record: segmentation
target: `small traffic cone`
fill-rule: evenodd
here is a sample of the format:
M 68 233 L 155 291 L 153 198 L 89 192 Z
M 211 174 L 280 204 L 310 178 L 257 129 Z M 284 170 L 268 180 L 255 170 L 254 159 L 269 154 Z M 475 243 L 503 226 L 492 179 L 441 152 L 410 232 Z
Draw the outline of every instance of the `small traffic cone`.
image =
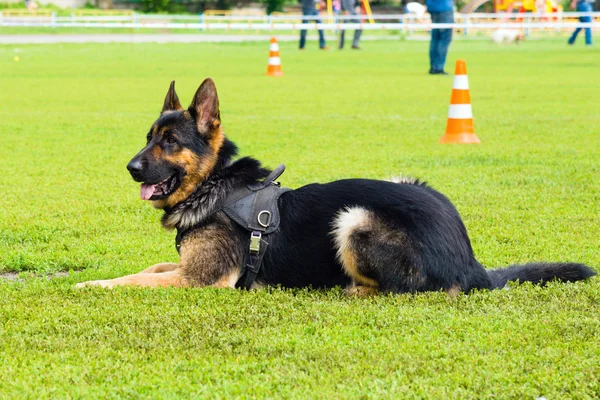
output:
M 446 132 L 440 140 L 441 143 L 463 143 L 467 144 L 476 143 L 480 143 L 480 141 L 474 132 L 472 110 L 471 106 L 468 79 L 466 69 L 466 62 L 463 60 L 457 60 L 456 64 L 451 97 L 446 128 Z
M 270 41 L 270 49 L 268 62 L 268 66 L 266 76 L 283 76 L 283 74 L 281 66 L 281 62 L 278 43 L 276 38 L 272 37 Z

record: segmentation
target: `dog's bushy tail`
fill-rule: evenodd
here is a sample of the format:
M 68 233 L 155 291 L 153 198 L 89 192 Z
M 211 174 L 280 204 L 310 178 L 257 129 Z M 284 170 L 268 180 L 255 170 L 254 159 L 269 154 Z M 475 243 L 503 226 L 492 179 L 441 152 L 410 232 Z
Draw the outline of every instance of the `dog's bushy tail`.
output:
M 595 271 L 586 265 L 579 263 L 529 263 L 521 265 L 514 265 L 487 271 L 492 281 L 492 288 L 502 288 L 510 281 L 529 282 L 542 285 L 554 280 L 565 282 L 572 282 L 586 279 L 596 275 Z

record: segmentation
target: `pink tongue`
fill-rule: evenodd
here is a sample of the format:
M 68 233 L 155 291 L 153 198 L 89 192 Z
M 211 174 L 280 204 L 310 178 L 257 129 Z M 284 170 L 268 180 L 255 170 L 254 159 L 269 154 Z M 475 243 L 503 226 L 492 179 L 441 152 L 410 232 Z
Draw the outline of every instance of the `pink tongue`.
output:
M 141 186 L 141 191 L 140 195 L 142 200 L 149 200 L 152 196 L 157 185 L 147 184 L 142 183 Z

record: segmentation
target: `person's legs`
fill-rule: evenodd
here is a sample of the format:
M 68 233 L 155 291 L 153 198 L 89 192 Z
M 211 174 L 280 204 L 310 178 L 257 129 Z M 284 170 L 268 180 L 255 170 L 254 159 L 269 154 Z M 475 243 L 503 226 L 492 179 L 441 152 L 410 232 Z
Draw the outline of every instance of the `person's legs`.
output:
M 301 50 L 305 47 L 306 41 L 307 29 L 302 29 L 300 33 L 300 44 L 299 46 Z M 316 9 L 303 9 L 303 16 L 318 16 L 319 14 Z M 323 30 L 319 30 L 319 42 L 320 48 L 326 48 Z M 321 23 L 321 20 L 319 19 L 314 20 L 314 19 L 309 20 L 304 18 L 302 21 L 304 23 Z
M 579 33 L 582 29 L 583 28 L 576 28 L 572 35 L 568 41 L 569 44 L 574 44 L 575 41 Z
M 359 47 L 359 43 L 361 34 L 362 34 L 362 30 L 358 29 L 354 32 L 353 46 L 352 47 L 356 49 L 357 48 Z
M 439 29 L 431 29 L 431 38 L 429 51 L 430 63 L 430 72 L 436 72 L 436 67 L 439 63 L 437 59 L 437 52 L 439 37 Z M 439 23 L 439 13 L 431 12 L 431 17 L 432 23 Z
M 448 50 L 452 39 L 453 29 L 449 28 L 450 29 L 441 29 L 439 34 L 438 47 L 438 52 L 437 59 L 439 63 L 436 69 L 443 71 L 445 66 Z M 453 12 L 451 11 L 441 13 L 441 23 L 454 23 Z
M 352 46 L 354 49 L 358 49 L 359 48 L 359 44 L 361 33 L 362 35 L 362 30 L 360 29 L 356 29 L 354 33 L 353 43 Z M 353 20 L 352 22 L 356 23 L 360 23 L 360 21 L 358 20 Z
M 322 50 L 323 49 L 326 47 L 326 44 L 324 36 L 324 31 L 320 29 L 318 30 L 319 36 L 319 46 Z M 319 24 L 321 24 L 322 23 L 320 19 L 317 19 L 315 22 Z M 315 15 L 318 15 L 318 11 L 315 10 Z
M 323 50 L 326 46 L 326 44 L 324 36 L 324 31 L 320 29 L 318 30 L 319 38 L 319 47 Z M 318 17 L 319 13 L 317 9 L 303 9 L 303 13 L 310 16 L 314 17 Z M 309 21 L 312 23 L 316 23 L 321 24 L 322 22 L 320 18 L 319 18 Z
M 343 49 L 345 42 L 345 29 L 342 28 L 340 32 L 340 38 L 339 45 L 339 49 Z M 348 21 L 346 20 L 342 20 L 342 24 L 344 24 Z M 345 17 L 345 13 L 341 15 L 344 15 Z
M 590 27 L 586 28 L 585 29 L 585 39 L 586 45 L 592 45 L 592 31 Z M 589 22 L 591 22 L 591 17 L 590 20 Z
M 304 49 L 306 41 L 306 37 L 307 31 L 306 29 L 302 29 L 300 32 L 300 40 L 299 47 L 300 49 Z M 307 10 L 305 9 L 303 9 L 303 15 L 308 15 Z M 307 23 L 310 21 L 303 18 L 302 23 Z
M 592 4 L 588 2 L 579 2 L 577 5 L 577 11 L 582 12 L 593 12 Z M 592 45 L 592 32 L 590 27 L 585 28 L 585 41 L 587 45 Z M 589 16 L 580 16 L 580 21 L 584 23 L 591 23 L 593 19 Z
M 439 35 L 438 48 L 438 52 L 437 59 L 439 64 L 437 69 L 443 71 L 445 67 L 448 50 L 452 39 L 452 29 L 441 29 Z

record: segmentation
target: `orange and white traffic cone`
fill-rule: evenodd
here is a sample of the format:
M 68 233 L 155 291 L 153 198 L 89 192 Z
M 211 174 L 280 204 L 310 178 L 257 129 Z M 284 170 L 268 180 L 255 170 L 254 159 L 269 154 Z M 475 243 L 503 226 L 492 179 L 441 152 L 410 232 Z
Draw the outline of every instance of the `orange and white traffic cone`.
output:
M 456 64 L 451 97 L 446 128 L 446 132 L 440 140 L 441 143 L 463 143 L 467 144 L 476 143 L 480 143 L 480 141 L 474 132 L 472 110 L 470 98 L 468 79 L 466 69 L 466 62 L 463 60 L 457 60 Z
M 266 76 L 283 76 L 283 74 L 281 66 L 281 62 L 278 43 L 276 38 L 272 37 L 270 41 L 270 49 L 268 62 L 268 66 Z

